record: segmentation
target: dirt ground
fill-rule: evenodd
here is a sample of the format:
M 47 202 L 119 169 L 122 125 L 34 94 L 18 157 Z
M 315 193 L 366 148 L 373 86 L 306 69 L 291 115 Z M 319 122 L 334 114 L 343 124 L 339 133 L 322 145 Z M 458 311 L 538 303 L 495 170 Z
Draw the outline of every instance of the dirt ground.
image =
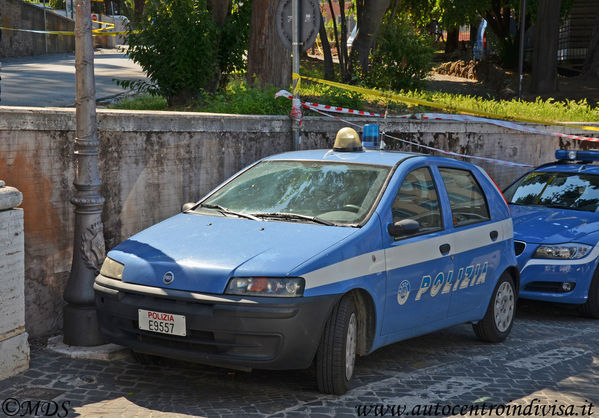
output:
M 494 65 L 490 65 L 483 68 L 472 68 L 476 66 L 481 67 L 471 62 L 458 61 L 445 63 L 435 68 L 427 80 L 426 89 L 451 93 L 510 100 L 517 97 L 518 87 L 518 74 L 504 70 Z M 586 99 L 588 103 L 596 106 L 599 101 L 599 79 L 589 79 L 582 76 L 575 76 L 571 77 L 559 76 L 557 90 L 540 95 L 530 93 L 530 74 L 525 74 L 523 81 L 523 99 L 533 101 L 538 96 L 544 99 L 551 98 L 558 100 L 578 100 Z

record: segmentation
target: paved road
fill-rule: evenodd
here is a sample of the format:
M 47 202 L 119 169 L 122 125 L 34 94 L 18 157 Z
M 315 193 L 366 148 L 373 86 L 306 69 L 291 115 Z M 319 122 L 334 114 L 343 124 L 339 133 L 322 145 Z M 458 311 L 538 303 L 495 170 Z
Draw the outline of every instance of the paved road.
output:
M 1 60 L 2 66 L 0 70 L 1 82 L 0 106 L 12 106 L 73 107 L 75 103 L 75 54 L 53 54 L 49 55 L 20 58 L 7 58 Z M 129 80 L 134 79 L 145 79 L 145 74 L 141 68 L 127 57 L 124 53 L 114 49 L 100 49 L 95 51 L 94 62 L 96 81 L 96 99 L 108 98 L 125 92 L 125 90 L 115 84 L 113 79 Z
M 71 416 L 206 416 L 222 417 L 245 416 L 297 417 L 358 416 L 358 408 L 383 407 L 377 413 L 392 417 L 392 407 L 407 407 L 407 413 L 418 412 L 426 416 L 448 416 L 461 412 L 461 407 L 478 407 L 478 416 L 494 416 L 496 409 L 489 415 L 490 405 L 497 405 L 506 417 L 505 405 L 524 408 L 519 415 L 510 409 L 510 415 L 547 416 L 584 416 L 599 416 L 599 321 L 580 318 L 575 311 L 546 304 L 528 302 L 521 303 L 513 332 L 504 344 L 488 344 L 477 341 L 469 325 L 463 325 L 389 346 L 359 360 L 353 388 L 342 397 L 322 395 L 315 388 L 315 370 L 278 372 L 268 371 L 239 372 L 167 360 L 162 365 L 140 366 L 130 359 L 109 362 L 68 359 L 38 346 L 33 347 L 30 370 L 0 383 L 0 401 L 12 414 L 17 401 L 21 406 L 28 399 L 51 401 L 68 409 Z M 424 405 L 432 405 L 433 409 L 424 411 Z M 421 404 L 420 410 L 411 410 Z

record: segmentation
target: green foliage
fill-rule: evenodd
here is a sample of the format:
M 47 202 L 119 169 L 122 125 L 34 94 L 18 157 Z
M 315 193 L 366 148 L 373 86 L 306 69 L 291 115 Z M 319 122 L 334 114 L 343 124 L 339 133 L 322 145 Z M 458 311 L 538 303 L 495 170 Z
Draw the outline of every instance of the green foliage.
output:
M 365 100 L 362 94 L 355 92 L 341 89 L 334 87 L 317 84 L 311 84 L 307 85 L 303 85 L 301 89 L 301 96 L 303 101 L 312 101 L 339 107 L 345 107 L 359 110 L 363 109 Z
M 421 84 L 422 80 L 428 75 L 433 65 L 434 49 L 432 45 L 432 39 L 424 33 L 419 33 L 408 23 L 404 20 L 397 19 L 391 23 L 384 23 L 380 29 L 375 50 L 370 57 L 371 67 L 365 81 L 368 86 L 397 90 L 413 88 Z
M 66 8 L 65 0 L 49 0 L 49 6 L 55 9 L 61 10 Z
M 151 94 L 159 94 L 167 98 L 168 104 L 182 104 L 197 96 L 204 90 L 214 89 L 217 72 L 218 32 L 213 19 L 206 8 L 205 0 L 162 0 L 156 4 L 152 2 L 147 4 L 146 17 L 137 24 L 138 33 L 131 32 L 128 36 L 129 49 L 127 54 L 145 70 L 154 87 L 147 91 Z
M 506 119 L 519 118 L 526 118 L 553 121 L 573 122 L 577 121 L 586 122 L 599 121 L 599 111 L 591 106 L 584 99 L 579 101 L 574 100 L 556 101 L 551 98 L 545 100 L 538 98 L 533 102 L 519 101 L 515 99 L 510 101 L 502 100 L 492 100 L 464 95 L 425 91 L 402 92 L 406 96 L 431 101 L 446 106 L 450 109 L 456 107 L 470 109 L 474 112 L 478 111 L 491 113 Z M 426 108 L 411 108 L 412 113 L 434 110 Z
M 275 93 L 279 90 L 274 87 L 267 87 L 262 89 L 249 87 L 245 81 L 239 80 L 234 80 L 228 84 L 225 90 L 204 96 L 197 104 L 196 110 L 202 112 L 263 115 L 274 114 L 289 114 L 291 107 L 291 101 L 286 98 L 279 98 L 275 99 Z
M 133 110 L 167 110 L 168 105 L 166 100 L 164 97 L 156 95 L 152 95 L 145 93 L 147 94 L 142 94 L 133 98 L 120 101 L 110 106 L 110 108 L 118 109 Z

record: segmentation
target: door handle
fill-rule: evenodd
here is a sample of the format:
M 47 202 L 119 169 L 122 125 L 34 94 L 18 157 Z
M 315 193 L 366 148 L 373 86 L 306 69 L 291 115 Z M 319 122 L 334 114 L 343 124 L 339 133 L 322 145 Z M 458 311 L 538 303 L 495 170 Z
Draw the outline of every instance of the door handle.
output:
M 449 244 L 442 244 L 439 248 L 440 251 L 443 256 L 444 254 L 444 256 L 448 254 L 451 248 Z
M 491 234 L 489 234 L 492 241 L 496 241 L 498 237 L 498 231 L 494 230 L 489 233 Z

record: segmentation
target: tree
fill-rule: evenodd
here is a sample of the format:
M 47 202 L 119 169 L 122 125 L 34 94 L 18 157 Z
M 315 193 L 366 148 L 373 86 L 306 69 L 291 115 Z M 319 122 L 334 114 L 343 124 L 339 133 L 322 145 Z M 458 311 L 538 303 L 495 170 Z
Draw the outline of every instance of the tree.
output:
M 558 85 L 557 78 L 557 56 L 560 16 L 560 6 L 561 0 L 539 0 L 538 8 L 537 23 L 535 31 L 534 45 L 532 65 L 532 84 L 531 88 L 533 92 L 539 94 L 557 90 Z
M 334 68 L 331 50 L 323 18 L 321 14 L 320 21 L 319 36 L 321 40 L 324 58 L 324 76 L 326 80 L 335 80 L 334 72 Z
M 247 56 L 247 80 L 249 84 L 258 86 L 273 85 L 279 87 L 288 87 L 290 83 L 290 75 L 291 63 L 289 51 L 284 48 L 279 39 L 275 27 L 277 0 L 253 0 L 251 18 L 249 44 Z
M 370 52 L 374 45 L 377 33 L 384 16 L 390 5 L 390 0 L 356 0 L 357 12 L 357 21 L 359 30 L 353 44 L 350 60 L 356 59 L 362 70 L 363 74 L 368 74 Z

